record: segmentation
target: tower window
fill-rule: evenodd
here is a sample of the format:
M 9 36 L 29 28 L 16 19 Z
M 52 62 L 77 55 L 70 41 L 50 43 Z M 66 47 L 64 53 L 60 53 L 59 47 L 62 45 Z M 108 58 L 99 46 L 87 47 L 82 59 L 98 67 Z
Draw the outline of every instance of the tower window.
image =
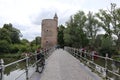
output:
M 48 41 L 45 42 L 48 43 Z

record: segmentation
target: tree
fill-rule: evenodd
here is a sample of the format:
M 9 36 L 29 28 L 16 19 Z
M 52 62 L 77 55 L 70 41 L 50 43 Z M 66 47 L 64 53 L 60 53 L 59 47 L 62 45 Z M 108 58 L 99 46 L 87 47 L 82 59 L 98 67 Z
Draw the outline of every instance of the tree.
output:
M 37 36 L 38 37 L 34 37 L 36 38 L 30 42 L 30 51 L 34 52 L 36 49 L 41 47 L 41 37 Z
M 104 34 L 98 34 L 95 40 L 95 47 L 97 48 L 101 48 L 102 44 L 101 46 L 102 42 L 102 41 Z
M 37 36 L 35 39 L 36 43 L 36 45 L 39 45 L 40 47 L 41 43 L 41 37 Z
M 115 3 L 111 3 L 111 10 L 109 10 L 109 11 L 111 15 L 111 19 L 112 17 L 111 22 L 111 23 L 113 27 L 113 34 L 117 36 L 118 37 L 117 42 L 116 44 L 118 49 L 120 49 L 119 45 L 120 47 L 120 44 L 119 37 L 120 39 L 119 35 L 120 37 L 120 8 L 116 8 L 116 4 Z
M 4 28 L 0 28 L 0 40 L 5 40 L 9 43 L 11 43 L 11 41 L 10 34 L 8 30 Z
M 4 24 L 2 28 L 0 28 L 0 44 L 1 44 L 0 48 L 0 52 L 7 53 L 11 53 L 9 52 L 13 53 L 17 53 L 19 51 L 20 47 L 21 46 L 17 44 L 20 43 L 20 34 L 19 36 L 20 32 L 20 31 L 12 26 L 11 22 L 10 24 Z
M 61 24 L 58 28 L 58 39 L 57 37 L 58 41 L 57 39 L 59 45 L 62 47 L 65 45 L 64 40 L 64 33 L 65 27 L 62 25 Z
M 21 44 L 25 45 L 30 43 L 29 42 L 27 39 L 22 39 L 21 42 Z
M 99 23 L 97 19 L 95 19 L 95 16 L 91 13 L 93 12 L 89 12 L 87 15 L 87 18 L 86 27 L 85 27 L 87 35 L 90 40 L 90 44 L 91 46 L 95 46 L 95 39 L 97 35 L 98 31 L 100 31 L 100 30 L 99 26 L 100 27 Z
M 1 54 L 5 53 L 9 53 L 10 49 L 10 44 L 5 40 L 0 40 L 0 53 L 3 53 Z
M 99 10 L 98 14 L 97 12 L 96 15 L 97 16 L 101 26 L 105 31 L 107 35 L 108 34 L 111 38 L 112 32 L 112 26 L 110 26 L 111 22 L 111 16 L 108 12 L 107 10 L 101 10 L 103 9 Z
M 73 42 L 72 37 L 71 36 L 75 33 L 72 33 L 76 30 L 74 30 L 75 28 L 73 26 L 74 22 L 73 24 L 73 17 L 71 16 L 69 21 L 67 22 L 66 23 L 67 27 L 64 32 L 64 42 L 65 42 L 67 46 L 72 46 Z
M 111 10 L 109 11 L 111 15 L 111 23 L 113 27 L 113 34 L 114 34 L 118 37 L 120 33 L 119 30 L 120 32 L 120 8 L 116 9 L 116 4 L 115 3 L 111 3 Z
M 84 30 L 84 28 L 86 20 L 86 16 L 84 12 L 82 11 L 80 11 L 74 15 L 72 18 L 72 15 L 70 19 L 66 24 L 67 28 L 65 29 L 64 34 L 64 40 L 67 45 L 74 47 L 83 47 L 87 45 L 88 44 L 88 40 Z
M 113 46 L 113 42 L 112 37 L 111 37 L 107 34 L 105 34 L 102 38 L 101 48 L 100 49 L 100 53 L 104 56 L 106 56 L 107 53 L 110 58 L 112 55 L 115 51 L 112 46 Z
M 11 41 L 13 44 L 18 43 L 20 43 L 20 31 L 17 29 L 13 27 L 11 23 L 7 24 L 4 24 L 3 28 L 7 29 L 7 30 L 9 33 L 11 40 Z

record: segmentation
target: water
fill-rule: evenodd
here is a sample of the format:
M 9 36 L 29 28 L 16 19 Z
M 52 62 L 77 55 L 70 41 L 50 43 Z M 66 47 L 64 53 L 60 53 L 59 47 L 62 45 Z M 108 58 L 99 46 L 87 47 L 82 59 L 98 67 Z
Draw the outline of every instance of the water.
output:
M 105 60 L 104 58 L 101 58 L 99 57 L 93 60 L 93 62 L 101 66 L 101 67 L 97 66 L 91 63 L 88 63 L 84 58 L 83 62 L 87 63 L 89 66 L 91 66 L 92 68 L 101 74 L 101 76 L 106 77 L 106 75 L 108 76 L 115 79 L 114 80 L 119 80 L 120 78 L 114 74 L 112 72 L 114 72 L 120 75 L 120 63 L 118 61 L 109 60 L 109 59 Z M 107 68 L 107 70 L 113 71 L 112 72 L 107 71 L 107 74 L 104 68 L 106 67 Z M 86 56 L 87 59 L 92 60 L 90 56 Z M 104 67 L 103 69 L 102 67 Z M 102 73 L 102 74 L 101 74 Z
M 16 69 L 15 71 L 12 71 L 8 74 L 4 74 L 4 80 L 16 80 L 17 77 L 19 78 L 17 80 L 25 80 L 26 76 L 25 78 L 25 74 L 23 74 L 23 75 L 19 77 L 20 74 L 24 73 L 25 70 Z
M 71 54 L 80 60 L 82 62 L 90 67 L 93 71 L 97 71 L 102 77 L 107 77 L 105 76 L 110 77 L 115 79 L 113 80 L 119 80 L 120 78 L 120 77 L 119 77 L 116 75 L 112 73 L 112 72 L 116 73 L 120 75 L 120 62 L 108 59 L 106 61 L 106 58 L 98 57 L 93 57 L 90 55 L 84 55 L 86 54 L 82 55 L 80 54 L 82 53 L 79 53 L 75 54 Z M 77 55 L 77 54 L 82 56 L 83 57 L 77 56 Z M 98 64 L 98 65 L 96 65 L 92 63 L 93 62 L 97 64 Z M 106 70 L 104 68 L 108 69 L 107 70 L 107 73 Z M 88 62 L 90 59 L 91 62 Z M 99 65 L 100 65 L 101 66 L 97 66 Z M 108 71 L 109 70 L 111 71 Z
M 4 80 L 26 80 L 26 69 L 25 71 L 26 67 L 26 61 L 24 60 L 20 62 L 10 66 L 6 67 L 4 73 Z M 13 62 L 18 60 L 15 58 L 4 58 L 5 65 L 6 64 Z M 32 67 L 29 67 L 28 74 L 29 78 L 32 74 L 33 72 L 34 74 L 35 70 L 35 66 L 31 66 Z M 33 64 L 34 63 L 34 59 L 32 58 L 30 59 L 29 60 L 29 66 Z

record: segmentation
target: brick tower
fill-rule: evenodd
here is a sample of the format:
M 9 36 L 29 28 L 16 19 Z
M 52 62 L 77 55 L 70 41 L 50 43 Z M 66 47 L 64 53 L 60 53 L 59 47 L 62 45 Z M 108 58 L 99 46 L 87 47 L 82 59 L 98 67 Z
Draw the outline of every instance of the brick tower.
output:
M 56 13 L 53 19 L 46 19 L 42 20 L 42 31 L 41 35 L 42 33 L 41 38 L 41 47 L 43 48 L 47 48 L 52 47 L 57 45 L 57 32 L 58 18 Z

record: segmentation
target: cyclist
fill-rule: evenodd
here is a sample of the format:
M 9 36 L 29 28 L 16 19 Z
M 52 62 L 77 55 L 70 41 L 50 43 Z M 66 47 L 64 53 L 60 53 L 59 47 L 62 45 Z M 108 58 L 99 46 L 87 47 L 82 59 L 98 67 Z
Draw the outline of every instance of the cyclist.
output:
M 37 64 L 36 72 L 40 72 L 41 73 L 43 69 L 45 64 L 45 61 L 44 54 L 41 54 L 43 53 L 39 51 L 41 51 L 39 47 L 37 50 L 37 61 L 40 60 Z M 41 71 L 39 71 L 39 67 L 43 68 L 42 69 Z

